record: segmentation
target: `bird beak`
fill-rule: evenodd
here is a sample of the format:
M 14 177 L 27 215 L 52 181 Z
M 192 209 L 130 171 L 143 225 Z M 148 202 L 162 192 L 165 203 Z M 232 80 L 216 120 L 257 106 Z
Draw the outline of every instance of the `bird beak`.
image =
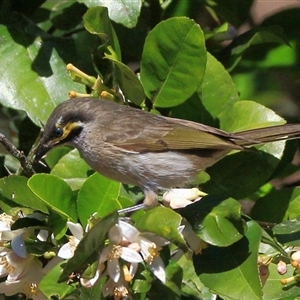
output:
M 37 163 L 47 152 L 53 148 L 54 144 L 54 143 L 49 142 L 44 144 L 41 143 L 36 150 L 35 155 L 35 157 L 34 162 Z

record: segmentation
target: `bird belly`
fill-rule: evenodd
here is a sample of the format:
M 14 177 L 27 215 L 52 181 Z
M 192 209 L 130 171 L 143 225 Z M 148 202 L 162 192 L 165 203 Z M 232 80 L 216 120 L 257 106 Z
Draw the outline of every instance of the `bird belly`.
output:
M 145 153 L 126 151 L 122 150 L 116 147 L 102 147 L 101 152 L 95 152 L 90 149 L 87 152 L 82 149 L 78 149 L 84 159 L 94 170 L 111 179 L 127 184 L 132 184 L 140 187 L 144 190 L 151 190 L 156 191 L 162 189 L 168 189 L 174 187 L 179 186 L 194 179 L 195 175 L 200 171 L 211 165 L 225 155 L 229 151 L 225 150 L 211 150 L 183 151 L 143 152 Z

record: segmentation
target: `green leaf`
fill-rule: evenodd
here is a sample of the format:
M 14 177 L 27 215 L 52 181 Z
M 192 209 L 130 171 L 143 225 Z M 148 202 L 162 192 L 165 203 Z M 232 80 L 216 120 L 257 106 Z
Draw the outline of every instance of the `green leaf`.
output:
M 63 215 L 56 212 L 54 211 L 56 210 L 49 210 L 48 224 L 49 226 L 52 230 L 56 240 L 59 240 L 63 238 L 66 233 L 67 229 L 68 230 L 66 217 Z
M 46 39 L 45 33 L 38 29 L 32 30 L 32 24 L 24 20 L 19 24 L 21 18 L 17 18 L 14 25 L 5 26 L 0 24 L 0 34 L 2 41 L 0 44 L 0 63 L 5 73 L 1 78 L 0 101 L 5 106 L 25 111 L 33 122 L 40 127 L 40 122 L 45 123 L 50 114 L 57 104 L 68 98 L 69 91 L 75 89 L 79 92 L 84 92 L 84 87 L 72 82 L 68 77 L 65 67 L 66 62 L 62 59 L 67 57 L 72 61 L 73 44 L 70 39 L 55 38 L 48 35 Z M 26 73 L 26 76 L 21 75 Z
M 65 218 L 67 218 L 74 222 L 77 220 L 76 203 L 74 199 L 72 191 L 68 184 L 61 179 L 53 175 L 47 174 L 34 174 L 28 181 L 28 186 L 32 191 L 36 195 L 48 206 L 57 213 Z
M 224 111 L 219 115 L 220 119 L 220 127 L 224 130 L 230 132 L 235 132 L 257 128 L 271 126 L 280 125 L 286 123 L 286 121 L 272 110 L 258 103 L 251 101 L 244 100 L 234 103 L 230 111 Z M 281 149 L 280 153 L 283 151 Z
M 280 275 L 277 270 L 275 262 L 269 265 L 269 276 L 263 288 L 263 300 L 293 300 L 298 299 L 300 292 L 299 284 L 295 283 L 290 284 L 285 286 L 280 283 L 280 279 L 291 277 L 295 275 L 294 272 L 295 269 L 290 266 L 292 265 L 287 265 L 287 271 L 284 275 Z
M 111 61 L 114 64 L 115 68 L 115 80 L 120 87 L 125 97 L 133 102 L 134 104 L 139 105 L 144 101 L 145 97 L 145 96 L 142 85 L 137 77 L 131 69 L 121 62 L 107 55 L 105 57 Z
M 142 1 L 140 0 L 129 0 L 131 1 L 117 0 L 112 1 L 110 0 L 78 0 L 83 3 L 89 7 L 99 6 L 103 6 L 107 7 L 110 19 L 117 23 L 120 23 L 125 26 L 129 28 L 134 27 L 137 23 L 138 18 L 140 13 Z
M 180 104 L 187 100 L 196 90 L 200 84 L 204 74 L 206 65 L 206 51 L 204 41 L 204 37 L 199 25 L 192 20 L 184 17 L 178 17 L 169 19 L 158 24 L 149 34 L 146 39 L 141 64 L 141 78 L 145 91 L 146 95 L 153 103 L 157 107 L 172 107 Z
M 261 234 L 261 230 L 258 224 L 253 221 L 247 222 L 248 228 L 245 237 L 229 247 L 223 247 L 209 246 L 208 248 L 204 249 L 201 255 L 194 256 L 194 267 L 202 283 L 210 289 L 214 293 L 218 294 L 224 299 L 247 299 L 260 300 L 262 297 L 261 287 L 257 267 L 257 257 Z M 227 284 L 231 282 L 235 284 Z
M 39 288 L 44 295 L 49 299 L 52 299 L 52 295 L 53 297 L 57 297 L 60 299 L 65 299 L 65 297 L 76 290 L 76 286 L 74 285 L 67 284 L 66 282 L 58 283 L 57 282 L 58 279 L 61 273 L 62 267 L 60 263 L 56 264 L 51 270 L 46 273 L 39 284 Z
M 257 200 L 254 205 L 251 212 L 251 217 L 261 221 L 279 223 L 284 220 L 293 219 L 300 215 L 299 209 L 300 193 L 300 188 L 298 187 L 296 188 L 285 188 L 278 190 L 273 189 L 272 191 L 265 196 L 258 199 Z M 266 211 L 268 212 L 266 215 Z
M 287 220 L 273 227 L 273 233 L 275 234 L 278 241 L 285 244 L 286 245 L 295 246 L 299 246 L 300 244 L 300 217 L 298 214 L 298 218 L 290 220 Z
M 78 194 L 77 201 L 78 213 L 81 223 L 85 226 L 90 216 L 96 213 L 101 217 L 113 212 L 121 208 L 122 208 L 120 204 L 117 199 L 118 199 L 121 184 L 115 181 L 109 179 L 103 176 L 98 173 L 94 173 L 85 181 L 80 190 Z
M 0 198 L 4 197 L 24 207 L 27 207 L 31 209 L 40 211 L 44 213 L 48 213 L 48 210 L 45 204 L 28 188 L 27 183 L 28 178 L 21 176 L 15 175 L 11 175 L 11 176 L 0 179 Z
M 210 7 L 219 15 L 225 20 L 230 23 L 237 27 L 238 27 L 244 23 L 249 16 L 250 9 L 254 1 L 255 0 L 234 1 L 236 0 L 206 0 L 205 3 Z
M 79 189 L 87 178 L 90 171 L 91 173 L 91 169 L 86 163 L 80 156 L 79 152 L 75 148 L 62 157 L 54 167 L 51 172 L 51 174 L 61 178 L 65 180 L 70 186 L 74 190 Z
M 231 198 L 226 199 L 226 197 L 224 196 L 209 195 L 202 198 L 201 200 L 194 203 L 179 211 L 193 226 L 198 235 L 206 242 L 212 245 L 220 246 L 221 247 L 228 246 L 236 242 L 242 238 L 244 234 L 244 223 L 241 218 L 241 206 L 237 201 Z
M 197 92 L 201 99 L 203 105 L 208 112 L 215 118 L 220 114 L 225 111 L 231 109 L 231 106 L 239 100 L 239 96 L 237 88 L 233 82 L 231 77 L 220 62 L 209 53 L 207 53 L 207 61 L 206 68 L 202 83 Z
M 193 261 L 187 258 L 187 256 L 183 256 L 179 259 L 178 264 L 182 267 L 183 271 L 183 281 L 184 283 L 181 288 L 183 294 L 190 297 L 192 299 L 199 299 L 208 300 L 213 299 L 212 295 L 213 294 L 209 292 L 208 288 L 205 287 L 196 274 L 193 264 Z
M 59 278 L 58 282 L 62 282 L 67 281 L 70 274 L 74 273 L 81 272 L 86 269 L 86 267 L 96 261 L 98 257 L 104 246 L 105 240 L 107 238 L 107 234 L 110 228 L 118 222 L 118 216 L 117 212 L 115 212 L 105 217 L 89 230 L 88 232 L 82 239 L 75 250 L 74 255 L 71 259 L 69 259 L 63 272 Z
M 80 292 L 80 296 L 79 296 L 81 300 L 95 300 L 93 299 L 101 300 L 105 300 L 105 298 L 103 295 L 103 289 L 106 279 L 106 277 L 103 277 L 99 279 L 92 287 L 88 288 L 82 286 L 79 288 Z
M 172 116 L 183 119 L 187 119 L 198 122 L 217 127 L 219 126 L 218 115 L 224 111 L 229 111 L 232 105 L 239 100 L 238 91 L 229 74 L 224 68 L 222 64 L 215 59 L 210 53 L 207 53 L 207 60 L 205 73 L 201 84 L 198 88 L 195 94 L 182 104 L 172 108 Z
M 185 251 L 187 251 L 187 247 L 185 242 L 182 236 L 178 231 L 178 229 L 181 224 L 181 216 L 172 210 L 165 207 L 155 207 L 139 218 L 136 224 L 136 228 L 141 231 L 154 233 L 181 247 Z
M 54 167 L 59 161 L 62 157 L 71 151 L 70 147 L 66 146 L 60 146 L 52 149 L 47 153 L 45 160 L 49 168 L 53 169 Z
M 285 141 L 281 141 L 257 146 L 260 151 L 253 150 L 230 154 L 214 165 L 206 170 L 212 179 L 202 187 L 206 192 L 213 193 L 223 193 L 237 199 L 248 196 L 253 193 L 261 186 L 266 183 L 279 164 L 279 160 L 283 156 L 285 147 Z M 221 128 L 229 132 L 234 132 L 263 127 L 283 124 L 285 121 L 271 110 L 253 101 L 238 101 L 232 105 L 231 109 L 223 111 L 219 116 Z
M 241 205 L 235 200 L 230 198 L 223 201 L 212 209 L 204 218 L 201 223 L 200 228 L 204 227 L 203 231 L 201 228 L 198 233 L 201 238 L 208 243 L 213 245 L 222 246 L 228 246 L 241 239 L 244 233 L 243 223 L 241 219 Z M 213 202 L 214 198 L 209 196 L 207 200 Z
M 116 34 L 110 20 L 108 16 L 108 12 L 106 7 L 94 7 L 89 9 L 84 15 L 83 18 L 85 29 L 92 34 L 98 35 L 101 39 L 102 43 L 106 45 L 106 47 L 111 46 L 119 59 L 121 59 L 121 53 L 120 48 Z
M 234 39 L 227 49 L 228 52 L 230 52 L 230 60 L 226 63 L 226 68 L 230 71 L 239 63 L 243 56 L 249 49 L 251 46 L 270 43 L 289 45 L 289 44 L 285 36 L 284 36 L 282 28 L 279 26 L 268 26 L 266 27 L 256 28 L 248 31 Z

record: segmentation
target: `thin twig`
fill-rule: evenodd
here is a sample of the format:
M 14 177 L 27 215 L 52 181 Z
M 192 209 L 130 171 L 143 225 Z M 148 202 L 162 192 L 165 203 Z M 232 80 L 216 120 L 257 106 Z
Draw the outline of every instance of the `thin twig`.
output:
M 35 172 L 32 165 L 29 161 L 25 155 L 23 151 L 18 150 L 6 137 L 3 133 L 0 133 L 0 141 L 9 153 L 13 156 L 18 159 L 25 173 L 29 176 L 33 175 Z

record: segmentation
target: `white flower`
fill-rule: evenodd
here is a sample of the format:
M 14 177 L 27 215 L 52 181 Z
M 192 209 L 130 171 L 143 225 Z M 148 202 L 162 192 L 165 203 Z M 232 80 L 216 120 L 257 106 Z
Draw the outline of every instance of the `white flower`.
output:
M 159 257 L 159 252 L 162 246 L 169 244 L 169 241 L 158 236 L 150 233 L 141 233 L 134 227 L 127 222 L 119 221 L 120 226 L 122 230 L 124 237 L 131 243 L 135 243 L 139 244 L 141 249 L 141 253 L 143 257 L 145 262 L 149 265 L 150 270 L 152 271 L 154 275 L 164 283 L 166 282 L 165 266 L 160 256 Z
M 100 255 L 99 262 L 101 264 L 107 261 L 107 272 L 114 282 L 118 282 L 120 277 L 120 273 L 119 257 L 126 261 L 130 263 L 138 263 L 143 261 L 142 257 L 141 257 L 137 251 L 132 249 L 129 247 L 125 247 L 121 245 L 122 239 L 123 239 L 122 230 L 118 224 L 112 227 L 109 231 L 108 238 L 109 236 L 109 244 L 105 247 Z
M 80 280 L 81 284 L 86 287 L 90 287 L 94 285 L 97 281 L 105 268 L 105 263 L 107 263 L 107 272 L 110 277 L 115 283 L 119 282 L 121 275 L 121 269 L 119 261 L 120 258 L 130 263 L 130 267 L 132 279 L 137 268 L 137 264 L 143 261 L 142 257 L 136 250 L 126 246 L 122 245 L 123 238 L 121 229 L 119 225 L 114 225 L 109 231 L 108 235 L 109 241 L 108 245 L 104 247 L 104 248 L 100 255 L 98 263 L 98 267 L 94 277 L 90 279 L 86 279 L 82 278 Z
M 103 288 L 103 296 L 106 297 L 112 295 L 110 296 L 114 296 L 114 299 L 127 299 L 129 295 L 128 287 L 128 283 L 125 281 L 124 280 L 122 275 L 117 282 L 113 281 L 110 277 L 108 280 L 104 285 Z
M 69 237 L 69 242 L 63 245 L 60 249 L 57 255 L 62 258 L 65 259 L 69 259 L 74 256 L 74 252 L 81 239 L 83 238 L 84 232 L 84 231 L 80 223 L 67 222 L 67 224 L 70 230 L 73 235 Z
M 32 255 L 27 255 L 27 258 L 23 258 L 16 255 L 12 250 L 3 248 L 1 249 L 0 266 L 0 277 L 7 276 L 6 280 L 0 283 L 0 293 L 10 296 L 20 293 L 25 294 L 27 298 L 38 299 L 47 299 L 39 290 L 37 285 L 43 276 L 42 269 L 42 264 L 37 258 Z
M 27 230 L 25 229 L 23 229 L 11 230 L 11 226 L 14 222 L 14 221 L 13 217 L 4 213 L 0 215 L 0 241 L 4 242 L 6 241 L 10 241 L 14 238 L 23 233 Z
M 164 193 L 163 198 L 163 203 L 167 206 L 173 209 L 182 208 L 193 203 L 193 202 L 198 201 L 206 194 L 200 191 L 200 190 L 196 188 L 186 189 L 181 188 L 177 189 L 172 189 Z

